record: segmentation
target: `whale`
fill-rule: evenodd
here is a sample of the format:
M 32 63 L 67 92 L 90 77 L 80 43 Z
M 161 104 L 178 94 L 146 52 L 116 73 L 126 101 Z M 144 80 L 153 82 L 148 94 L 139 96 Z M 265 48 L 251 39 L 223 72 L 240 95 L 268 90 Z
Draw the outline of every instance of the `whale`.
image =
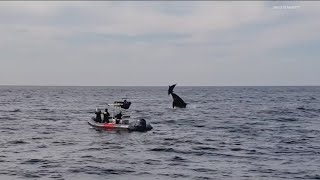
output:
M 178 84 L 174 84 L 170 86 L 169 85 L 168 94 L 169 96 L 173 91 L 174 87 Z
M 174 87 L 178 84 L 174 84 L 170 86 L 169 85 L 168 94 L 168 95 L 172 94 L 171 95 L 173 99 L 172 107 L 174 108 L 177 107 L 182 108 L 186 108 L 187 104 L 188 103 L 183 102 L 185 101 L 175 93 L 173 91 Z

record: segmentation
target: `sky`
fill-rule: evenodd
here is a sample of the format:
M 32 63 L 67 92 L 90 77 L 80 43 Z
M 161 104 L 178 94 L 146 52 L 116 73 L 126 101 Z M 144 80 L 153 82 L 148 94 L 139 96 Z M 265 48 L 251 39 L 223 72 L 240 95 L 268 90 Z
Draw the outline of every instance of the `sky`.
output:
M 0 1 L 0 85 L 45 85 L 72 86 L 167 86 L 176 82 L 180 86 L 265 86 L 320 85 L 320 2 L 313 1 L 179 1 L 42 1 Z

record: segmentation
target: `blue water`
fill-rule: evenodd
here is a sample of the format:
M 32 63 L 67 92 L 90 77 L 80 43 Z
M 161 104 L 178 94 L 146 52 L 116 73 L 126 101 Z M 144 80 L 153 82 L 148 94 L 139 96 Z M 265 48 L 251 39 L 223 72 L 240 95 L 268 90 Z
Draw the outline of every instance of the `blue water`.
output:
M 91 179 L 192 179 L 196 180 L 219 179 L 320 179 L 320 87 L 176 87 L 175 92 L 188 103 L 187 109 L 172 109 L 172 99 L 167 94 L 167 87 L 24 87 L 0 86 L 0 179 L 74 179 L 78 180 Z M 98 131 L 87 124 L 96 107 L 105 108 L 107 103 L 126 98 L 133 103 L 128 111 L 133 119 L 144 118 L 155 128 L 147 133 L 116 131 Z

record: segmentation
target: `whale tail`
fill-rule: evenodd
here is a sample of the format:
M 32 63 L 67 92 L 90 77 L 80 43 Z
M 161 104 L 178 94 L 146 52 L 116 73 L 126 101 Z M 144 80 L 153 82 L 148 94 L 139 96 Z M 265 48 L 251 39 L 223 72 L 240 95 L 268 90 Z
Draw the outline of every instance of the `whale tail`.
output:
M 173 91 L 174 87 L 178 84 L 174 84 L 170 86 L 169 85 L 168 94 L 169 95 L 173 93 Z
M 178 95 L 173 92 L 174 87 L 178 84 L 174 84 L 170 86 L 169 85 L 168 94 L 168 95 L 172 94 L 171 95 L 173 99 L 173 103 L 172 104 L 173 108 L 176 107 L 182 108 L 186 108 L 187 103 L 184 102 Z

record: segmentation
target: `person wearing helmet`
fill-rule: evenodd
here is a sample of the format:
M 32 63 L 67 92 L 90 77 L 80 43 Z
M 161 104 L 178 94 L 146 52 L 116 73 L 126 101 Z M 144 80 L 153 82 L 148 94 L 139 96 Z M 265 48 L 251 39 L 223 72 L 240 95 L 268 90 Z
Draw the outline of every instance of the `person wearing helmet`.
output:
M 101 111 L 97 108 L 95 112 L 96 116 L 95 121 L 101 123 L 102 122 L 101 115 Z
M 103 123 L 109 123 L 109 119 L 110 115 L 107 108 L 106 108 L 104 113 L 103 111 L 103 118 L 104 116 Z

